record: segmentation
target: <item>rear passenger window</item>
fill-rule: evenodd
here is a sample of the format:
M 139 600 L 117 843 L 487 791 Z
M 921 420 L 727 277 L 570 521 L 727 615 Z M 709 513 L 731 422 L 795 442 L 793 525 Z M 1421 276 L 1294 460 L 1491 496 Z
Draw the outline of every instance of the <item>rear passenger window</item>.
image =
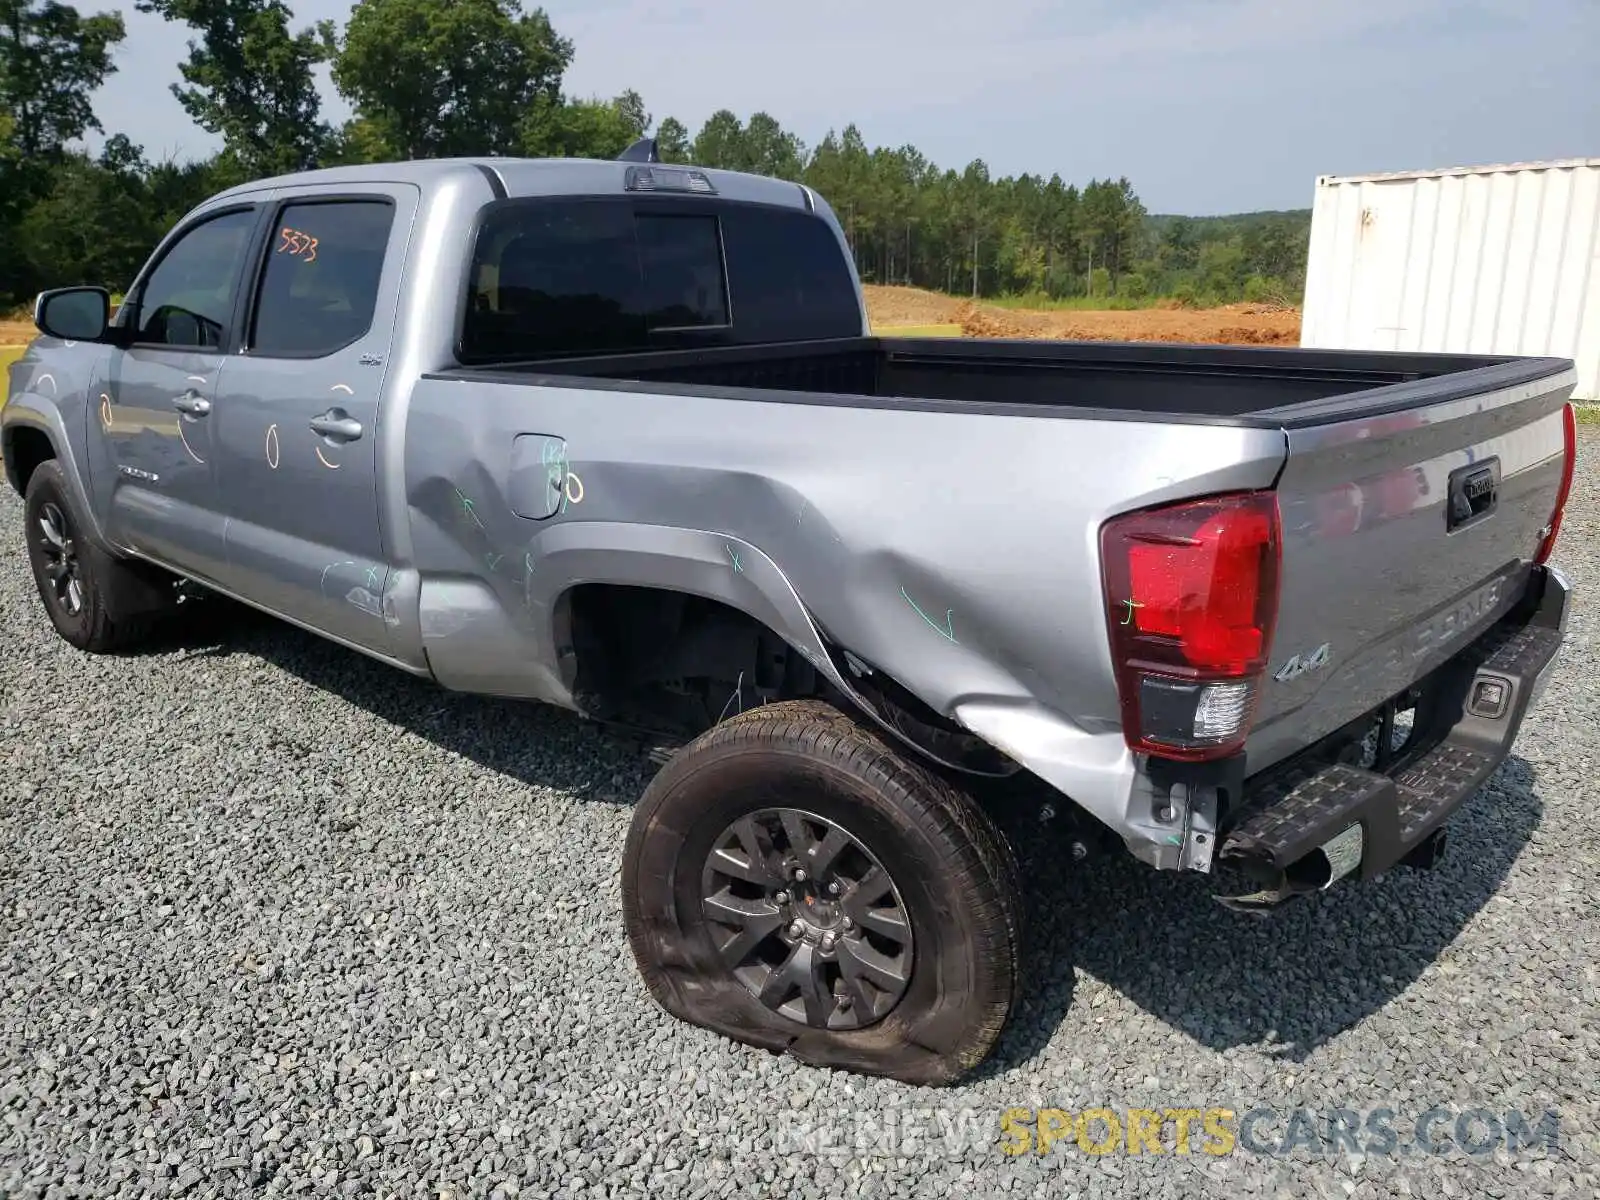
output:
M 563 202 L 514 207 L 492 215 L 480 230 L 473 264 L 474 286 L 463 334 L 464 355 L 475 358 L 524 357 L 630 350 L 645 344 L 647 334 L 633 213 L 626 204 Z
M 258 293 L 250 352 L 258 356 L 322 357 L 350 345 L 366 334 L 371 327 L 393 216 L 393 205 L 381 200 L 349 200 L 285 206 L 267 249 L 267 260 Z
M 722 256 L 717 219 L 711 216 L 639 215 L 636 225 L 647 328 L 665 329 L 727 325 L 728 315 Z
M 864 331 L 860 301 L 843 246 L 831 227 L 821 219 L 803 212 L 749 207 L 730 209 L 721 219 L 740 341 L 751 342 L 860 337 Z
M 859 336 L 862 331 L 859 303 L 841 244 L 824 221 L 804 213 L 753 206 L 719 206 L 717 212 L 636 210 L 632 202 L 604 199 L 496 203 L 488 209 L 477 237 L 459 355 L 465 363 L 640 351 L 682 345 L 684 336 L 698 334 L 691 344 L 720 344 Z

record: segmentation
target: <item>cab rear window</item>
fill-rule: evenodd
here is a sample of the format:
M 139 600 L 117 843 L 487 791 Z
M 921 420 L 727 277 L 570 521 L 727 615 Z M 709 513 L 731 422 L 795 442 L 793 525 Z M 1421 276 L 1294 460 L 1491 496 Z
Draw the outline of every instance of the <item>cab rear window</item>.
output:
M 860 336 L 860 307 L 842 248 L 828 224 L 810 214 L 760 206 L 704 203 L 639 205 L 626 197 L 498 202 L 487 209 L 476 239 L 459 351 L 462 362 L 506 361 L 701 346 Z

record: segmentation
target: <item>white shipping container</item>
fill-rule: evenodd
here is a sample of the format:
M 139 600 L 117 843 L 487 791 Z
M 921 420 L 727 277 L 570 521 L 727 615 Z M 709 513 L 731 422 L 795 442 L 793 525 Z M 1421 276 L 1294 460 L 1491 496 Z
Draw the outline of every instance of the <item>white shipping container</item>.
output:
M 1323 176 L 1316 181 L 1300 344 L 1310 347 L 1482 354 L 1549 355 L 1574 359 L 1578 372 L 1575 400 L 1600 401 L 1600 158 L 1352 176 Z

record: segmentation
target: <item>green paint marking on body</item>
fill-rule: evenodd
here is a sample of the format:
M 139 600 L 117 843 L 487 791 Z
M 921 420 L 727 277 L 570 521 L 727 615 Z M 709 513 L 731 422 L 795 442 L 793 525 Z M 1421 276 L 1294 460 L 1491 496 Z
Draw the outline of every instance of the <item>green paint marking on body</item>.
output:
M 930 627 L 953 644 L 959 644 L 953 633 L 953 609 L 947 609 L 945 622 L 943 626 L 933 621 L 907 593 L 903 585 L 899 592 L 906 601 Z

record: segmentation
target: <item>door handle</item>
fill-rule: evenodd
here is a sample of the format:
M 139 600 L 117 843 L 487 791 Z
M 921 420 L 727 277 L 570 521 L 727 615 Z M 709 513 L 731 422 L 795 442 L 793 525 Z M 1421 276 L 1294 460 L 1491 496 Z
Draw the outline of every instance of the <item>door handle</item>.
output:
M 362 424 L 338 408 L 333 408 L 310 420 L 310 428 L 319 435 L 343 442 L 353 441 L 360 438 L 363 432 Z
M 172 407 L 184 415 L 198 416 L 208 415 L 211 410 L 211 401 L 191 390 L 172 400 Z

